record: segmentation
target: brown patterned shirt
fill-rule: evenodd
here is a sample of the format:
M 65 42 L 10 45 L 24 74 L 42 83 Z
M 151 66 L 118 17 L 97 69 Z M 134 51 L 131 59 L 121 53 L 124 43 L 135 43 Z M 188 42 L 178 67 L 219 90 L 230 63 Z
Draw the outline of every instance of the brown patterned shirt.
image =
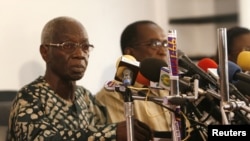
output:
M 111 141 L 116 139 L 116 124 L 103 124 L 105 120 L 100 109 L 95 104 L 95 100 L 91 93 L 83 87 L 77 86 L 75 93 L 75 101 L 72 103 L 66 102 L 53 91 L 43 77 L 39 77 L 39 78 L 22 88 L 18 93 L 16 98 L 14 99 L 9 120 L 8 140 L 13 141 L 38 141 L 42 140 L 51 141 L 49 140 L 58 141 L 63 141 L 61 140 L 70 141 L 80 141 Z

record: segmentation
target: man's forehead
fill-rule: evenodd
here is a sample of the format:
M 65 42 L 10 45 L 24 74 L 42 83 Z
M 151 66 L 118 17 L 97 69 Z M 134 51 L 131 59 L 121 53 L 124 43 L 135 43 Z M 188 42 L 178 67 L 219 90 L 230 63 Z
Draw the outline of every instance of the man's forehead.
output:
M 160 28 L 156 29 L 149 28 L 145 28 L 145 30 L 140 30 L 137 35 L 137 38 L 140 39 L 159 39 L 166 38 L 166 35 Z

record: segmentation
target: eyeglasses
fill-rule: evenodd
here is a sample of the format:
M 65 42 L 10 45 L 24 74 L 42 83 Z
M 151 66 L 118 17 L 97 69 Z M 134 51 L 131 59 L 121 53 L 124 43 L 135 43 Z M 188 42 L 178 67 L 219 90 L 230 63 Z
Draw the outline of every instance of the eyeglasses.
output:
M 160 47 L 162 47 L 167 48 L 168 46 L 168 41 L 166 40 L 161 41 L 159 40 L 152 40 L 150 41 L 149 41 L 138 43 L 133 44 L 132 46 L 145 46 L 143 45 L 148 46 L 152 48 L 157 49 Z
M 68 42 L 64 42 L 60 44 L 59 43 L 57 44 L 54 43 L 44 44 L 45 46 L 56 47 L 61 49 L 65 51 L 70 53 L 75 51 L 78 46 L 80 48 L 84 51 L 89 51 L 89 52 L 93 50 L 94 46 L 92 44 L 80 43 Z

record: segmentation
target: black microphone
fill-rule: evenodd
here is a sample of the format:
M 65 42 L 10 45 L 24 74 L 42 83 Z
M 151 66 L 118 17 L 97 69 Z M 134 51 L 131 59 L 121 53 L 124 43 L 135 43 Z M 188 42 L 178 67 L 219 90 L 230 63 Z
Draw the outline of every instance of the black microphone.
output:
M 141 74 L 151 81 L 155 82 L 159 82 L 160 75 L 160 71 L 162 67 L 166 67 L 168 66 L 167 63 L 162 60 L 154 58 L 147 58 L 143 60 L 140 65 L 140 70 Z
M 180 67 L 186 69 L 186 75 L 192 75 L 190 76 L 197 74 L 200 76 L 199 86 L 203 88 L 203 89 L 207 89 L 209 85 L 207 84 L 212 84 L 214 87 L 219 88 L 219 87 L 216 80 L 195 64 L 185 53 L 180 50 L 178 50 L 178 63 Z
M 250 99 L 250 83 L 247 83 L 243 81 L 240 80 L 234 83 L 234 84 L 237 89 L 243 94 L 246 96 L 248 96 L 248 99 Z

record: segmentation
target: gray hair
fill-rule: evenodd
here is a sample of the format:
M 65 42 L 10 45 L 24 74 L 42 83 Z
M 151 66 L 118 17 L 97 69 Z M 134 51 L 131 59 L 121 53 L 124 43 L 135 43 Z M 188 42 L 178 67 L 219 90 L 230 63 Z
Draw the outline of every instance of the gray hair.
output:
M 48 43 L 52 41 L 53 41 L 54 36 L 56 32 L 60 29 L 61 25 L 65 24 L 66 21 L 66 23 L 68 22 L 72 22 L 76 23 L 84 28 L 82 24 L 78 21 L 75 19 L 71 17 L 63 16 L 59 17 L 57 17 L 47 22 L 42 31 L 41 36 L 41 44 Z

